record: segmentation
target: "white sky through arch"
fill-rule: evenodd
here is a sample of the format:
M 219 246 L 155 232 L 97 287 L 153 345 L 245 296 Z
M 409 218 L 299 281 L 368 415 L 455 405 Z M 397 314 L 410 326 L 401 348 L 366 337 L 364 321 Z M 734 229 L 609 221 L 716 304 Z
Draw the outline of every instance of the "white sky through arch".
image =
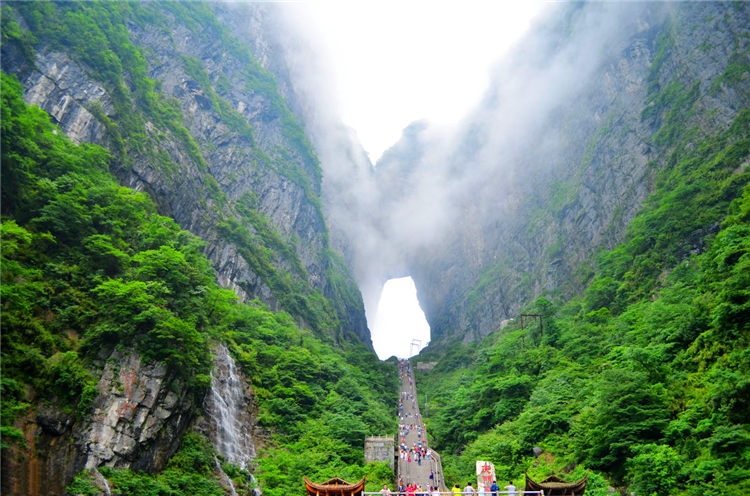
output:
M 422 347 L 426 346 L 430 339 L 430 328 L 418 303 L 416 287 L 411 277 L 392 279 L 385 282 L 374 321 L 371 325 L 373 345 L 380 359 L 384 360 L 394 355 L 400 358 L 410 357 L 410 345 L 413 339 L 420 339 Z
M 489 85 L 489 68 L 519 39 L 542 8 L 542 2 L 530 1 L 501 2 L 469 1 L 459 3 L 434 1 L 367 2 L 346 0 L 320 0 L 309 2 L 293 3 L 287 7 L 294 10 L 315 37 L 334 76 L 332 83 L 344 122 L 355 129 L 365 149 L 374 163 L 386 149 L 397 141 L 403 128 L 413 121 L 425 119 L 438 126 L 455 124 L 478 102 Z
M 489 86 L 491 69 L 518 41 L 546 5 L 540 1 L 492 2 L 469 0 L 464 2 L 408 1 L 313 0 L 309 1 L 282 3 L 292 33 L 298 33 L 303 49 L 298 51 L 291 69 L 299 84 L 316 103 L 309 105 L 321 129 L 326 129 L 322 122 L 342 120 L 355 131 L 373 163 L 400 138 L 403 129 L 416 120 L 428 120 L 432 128 L 443 129 L 454 126 L 478 104 Z M 372 287 L 366 298 L 368 322 L 376 351 L 381 358 L 408 356 L 411 339 L 429 340 L 429 327 L 423 317 L 420 324 L 404 329 L 398 322 L 411 312 L 404 308 L 389 316 L 388 292 L 381 302 L 375 318 L 371 318 L 376 288 Z M 415 294 L 412 307 L 421 313 Z M 402 329 L 395 335 L 393 329 Z

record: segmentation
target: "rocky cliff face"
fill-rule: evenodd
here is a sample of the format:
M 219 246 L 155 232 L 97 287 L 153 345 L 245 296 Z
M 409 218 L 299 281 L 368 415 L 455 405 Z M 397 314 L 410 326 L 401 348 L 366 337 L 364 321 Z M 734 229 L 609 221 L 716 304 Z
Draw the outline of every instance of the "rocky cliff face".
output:
M 615 245 L 653 186 L 652 170 L 668 166 L 670 141 L 657 134 L 680 108 L 659 98 L 669 88 L 689 99 L 680 124 L 709 136 L 724 128 L 749 102 L 748 11 L 744 4 L 688 4 L 672 8 L 626 5 L 614 16 L 601 5 L 576 7 L 530 35 L 528 45 L 499 70 L 490 93 L 459 134 L 447 140 L 423 125 L 411 126 L 400 145 L 385 156 L 374 176 L 355 138 L 339 123 L 320 123 L 298 92 L 269 6 L 133 3 L 120 31 L 80 32 L 80 37 L 102 36 L 121 69 L 99 65 L 96 54 L 55 38 L 55 33 L 28 12 L 35 4 L 16 3 L 5 10 L 35 41 L 3 40 L 2 67 L 23 82 L 26 101 L 44 108 L 72 140 L 109 146 L 115 158 L 113 169 L 121 183 L 149 193 L 164 213 L 206 241 L 205 251 L 215 265 L 219 281 L 246 301 L 257 298 L 274 309 L 283 309 L 327 339 L 370 342 L 359 293 L 333 246 L 341 247 L 369 296 L 378 295 L 384 278 L 412 274 L 437 343 L 480 340 L 540 293 L 570 296 L 584 288 L 592 269 L 585 262 L 595 250 Z M 60 494 L 78 470 L 100 466 L 160 470 L 190 425 L 218 441 L 220 401 L 204 403 L 206 416 L 195 415 L 197 403 L 168 370 L 121 349 L 96 359 L 93 366 L 101 377 L 92 408 L 80 416 L 27 394 L 39 406 L 16 426 L 25 434 L 26 446 L 12 448 L 3 459 L 3 487 L 8 494 Z M 230 384 L 245 412 L 254 410 L 252 394 L 239 373 L 233 378 L 227 354 L 215 371 L 215 380 Z M 319 162 L 294 114 L 304 116 L 323 158 L 327 182 L 322 182 Z M 596 36 L 610 30 L 603 44 L 596 46 Z M 333 224 L 331 242 L 323 214 Z M 253 425 L 248 435 L 254 443 L 259 434 Z M 323 139 L 326 130 L 336 130 L 335 139 Z M 249 449 L 234 458 L 252 460 Z M 239 422 L 252 425 L 252 416 Z
M 175 376 L 158 363 L 145 362 L 135 353 L 116 350 L 100 356 L 93 366 L 102 373 L 96 388 L 98 394 L 90 410 L 81 418 L 77 418 L 75 413 L 59 408 L 55 399 L 34 398 L 33 391 L 29 393 L 28 402 L 37 404 L 36 410 L 25 418 L 17 420 L 17 426 L 24 434 L 26 446 L 16 445 L 3 454 L 3 494 L 35 496 L 66 493 L 65 488 L 79 471 L 103 466 L 141 470 L 161 470 L 177 448 L 182 434 L 193 419 L 194 401 L 184 390 Z
M 101 354 L 92 366 L 101 377 L 96 387 L 97 395 L 90 410 L 80 419 L 72 412 L 59 407 L 55 398 L 36 398 L 30 391 L 27 401 L 38 405 L 30 415 L 16 421 L 16 427 L 24 433 L 25 445 L 17 444 L 4 451 L 2 488 L 3 494 L 35 496 L 66 493 L 66 487 L 82 469 L 92 470 L 102 494 L 107 494 L 108 483 L 96 469 L 101 466 L 155 472 L 161 471 L 177 448 L 185 431 L 191 428 L 209 438 L 223 457 L 243 469 L 250 469 L 256 454 L 256 445 L 262 445 L 269 435 L 257 425 L 258 406 L 248 380 L 237 368 L 226 347 L 217 344 L 212 384 L 202 404 L 197 404 L 173 371 L 169 371 L 159 362 L 147 362 L 133 352 L 117 350 Z M 197 406 L 203 412 L 196 417 Z M 254 487 L 242 488 L 251 492 Z M 233 484 L 227 477 L 225 484 Z
M 94 143 L 116 149 L 119 138 L 113 136 L 111 123 L 119 124 L 126 151 L 115 171 L 123 184 L 149 193 L 160 207 L 161 213 L 172 217 L 184 228 L 202 237 L 207 243 L 205 250 L 217 269 L 217 277 L 224 286 L 234 289 L 244 302 L 257 298 L 275 310 L 286 309 L 307 325 L 340 337 L 350 332 L 369 345 L 369 335 L 358 290 L 343 265 L 336 263 L 329 247 L 328 231 L 320 206 L 320 168 L 314 153 L 289 107 L 295 108 L 294 94 L 284 76 L 285 62 L 273 36 L 272 16 L 263 5 L 232 6 L 215 5 L 218 18 L 208 8 L 198 13 L 180 7 L 148 7 L 149 21 L 131 18 L 128 22 L 128 39 L 144 56 L 147 75 L 123 74 L 133 112 L 142 115 L 143 127 L 135 131 L 141 143 L 134 145 L 112 100 L 113 82 L 99 80 L 91 74 L 97 74 L 82 56 L 37 32 L 34 60 L 28 60 L 18 43 L 3 44 L 3 70 L 17 75 L 26 89 L 26 102 L 46 109 L 73 141 Z M 306 311 L 285 303 L 283 294 L 291 292 L 281 285 L 286 274 L 298 281 L 305 297 L 315 299 L 317 293 L 331 300 L 328 324 L 314 323 Z M 181 116 L 178 125 L 161 122 L 144 107 L 142 77 L 160 82 L 154 97 L 173 103 Z M 217 229 L 230 220 L 236 220 L 248 231 L 241 237 L 235 229 Z M 270 251 L 268 260 L 257 260 L 250 244 Z M 23 7 L 14 13 L 21 27 L 29 30 Z M 221 21 L 228 22 L 243 38 L 244 46 Z M 266 68 L 279 72 L 278 80 Z
M 123 185 L 148 193 L 163 213 L 206 241 L 204 251 L 214 265 L 219 283 L 234 290 L 243 302 L 258 299 L 273 310 L 287 310 L 301 326 L 310 328 L 326 342 L 362 343 L 371 348 L 361 296 L 342 259 L 332 248 L 320 201 L 321 179 L 319 160 L 291 109 L 300 108 L 285 74 L 284 55 L 274 39 L 273 14 L 263 5 L 215 5 L 215 12 L 203 4 L 131 4 L 121 29 L 107 30 L 108 19 L 91 16 L 90 31 L 73 33 L 70 38 L 102 36 L 102 51 L 109 51 L 114 70 L 88 51 L 78 49 L 74 39 L 56 39 L 50 27 L 56 20 L 50 18 L 39 24 L 33 12 L 40 4 L 20 3 L 4 7 L 4 19 L 12 18 L 30 42 L 4 38 L 2 46 L 2 71 L 16 75 L 25 89 L 25 102 L 42 107 L 75 143 L 94 143 L 112 150 L 112 171 Z M 90 468 L 103 495 L 108 484 L 94 468 L 103 466 L 160 472 L 177 448 L 186 429 L 192 428 L 214 440 L 220 453 L 244 467 L 252 461 L 255 442 L 264 434 L 255 426 L 257 410 L 248 381 L 237 371 L 229 375 L 231 359 L 223 348 L 214 375 L 216 381 L 232 382 L 244 431 L 241 453 L 226 454 L 220 447 L 222 395 L 195 399 L 170 369 L 144 360 L 131 350 L 118 350 L 94 360 L 91 371 L 100 378 L 92 408 L 78 414 L 61 408 L 56 398 L 36 398 L 31 390 L 26 400 L 36 407 L 15 425 L 25 436 L 26 446 L 16 445 L 3 453 L 2 493 L 22 495 L 63 494 L 77 472 Z M 63 3 L 52 9 L 77 9 L 81 7 Z
M 448 149 L 444 144 L 451 137 L 435 136 L 427 128 L 409 129 L 400 143 L 376 165 L 384 197 L 399 210 L 408 213 L 409 197 L 437 195 L 436 209 L 444 218 L 421 236 L 436 239 L 428 245 L 415 243 L 403 252 L 405 272 L 413 276 L 436 343 L 477 340 L 497 330 L 502 320 L 515 317 L 523 306 L 539 295 L 567 298 L 582 291 L 592 273 L 591 253 L 616 246 L 653 186 L 653 170 L 667 166 L 672 144 L 660 129 L 680 121 L 681 130 L 697 128 L 704 137 L 726 129 L 740 110 L 748 106 L 747 38 L 748 12 L 742 5 L 710 4 L 684 4 L 671 8 L 653 4 L 642 6 L 565 8 L 533 30 L 507 63 L 499 68 L 489 94 Z M 686 95 L 681 108 L 664 103 L 666 90 Z M 587 43 L 583 33 L 600 31 L 597 43 Z M 404 222 L 395 222 L 390 238 L 397 239 Z M 419 191 L 424 182 L 432 182 L 432 191 Z M 437 174 L 449 178 L 442 184 L 431 179 Z M 446 160 L 437 160 L 435 150 L 448 154 Z M 622 22 L 613 23 L 612 16 L 619 16 Z

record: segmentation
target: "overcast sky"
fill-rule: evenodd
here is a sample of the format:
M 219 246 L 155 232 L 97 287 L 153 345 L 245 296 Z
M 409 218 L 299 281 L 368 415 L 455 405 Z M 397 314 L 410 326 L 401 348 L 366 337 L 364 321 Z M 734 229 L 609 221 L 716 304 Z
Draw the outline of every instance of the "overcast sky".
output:
M 491 65 L 528 29 L 530 21 L 543 6 L 540 2 L 519 1 L 513 2 L 389 2 L 315 1 L 305 5 L 310 11 L 310 20 L 315 26 L 335 75 L 335 88 L 345 123 L 354 128 L 373 162 L 399 138 L 402 129 L 415 120 L 426 119 L 436 125 L 451 125 L 465 115 L 470 108 L 478 102 L 489 83 L 488 72 Z

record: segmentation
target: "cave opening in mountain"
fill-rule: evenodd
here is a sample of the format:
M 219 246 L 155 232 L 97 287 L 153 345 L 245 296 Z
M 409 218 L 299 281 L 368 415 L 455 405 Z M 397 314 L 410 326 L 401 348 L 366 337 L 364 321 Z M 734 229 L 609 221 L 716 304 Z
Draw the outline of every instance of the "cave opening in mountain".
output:
M 430 327 L 426 320 L 425 315 L 419 304 L 416 287 L 411 277 L 389 279 L 383 286 L 374 321 L 371 329 L 374 348 L 381 361 L 393 356 L 400 358 L 407 358 L 415 355 L 430 342 Z

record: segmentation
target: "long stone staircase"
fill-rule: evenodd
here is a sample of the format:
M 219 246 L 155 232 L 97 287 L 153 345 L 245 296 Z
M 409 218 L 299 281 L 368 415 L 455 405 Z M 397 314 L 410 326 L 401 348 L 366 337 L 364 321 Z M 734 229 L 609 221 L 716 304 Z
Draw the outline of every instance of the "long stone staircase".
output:
M 431 450 L 429 459 L 423 458 L 420 466 L 413 456 L 411 463 L 398 456 L 397 473 L 398 480 L 405 484 L 416 483 L 426 489 L 431 486 L 438 486 L 441 491 L 448 491 L 445 483 L 439 454 L 429 447 L 428 435 L 423 432 L 421 439 L 424 447 Z M 403 402 L 403 410 L 399 413 L 406 418 L 399 420 L 399 424 L 414 425 L 414 429 L 408 429 L 406 437 L 402 436 L 403 432 L 399 432 L 397 440 L 397 452 L 403 439 L 407 447 L 411 447 L 420 440 L 417 426 L 424 428 L 420 411 L 416 385 L 414 378 L 414 371 L 409 361 L 406 361 L 400 375 L 400 395 L 405 392 L 409 395 L 413 395 L 414 403 L 410 397 L 405 398 Z M 434 475 L 434 480 L 429 478 L 431 471 Z M 408 413 L 411 417 L 406 417 Z

